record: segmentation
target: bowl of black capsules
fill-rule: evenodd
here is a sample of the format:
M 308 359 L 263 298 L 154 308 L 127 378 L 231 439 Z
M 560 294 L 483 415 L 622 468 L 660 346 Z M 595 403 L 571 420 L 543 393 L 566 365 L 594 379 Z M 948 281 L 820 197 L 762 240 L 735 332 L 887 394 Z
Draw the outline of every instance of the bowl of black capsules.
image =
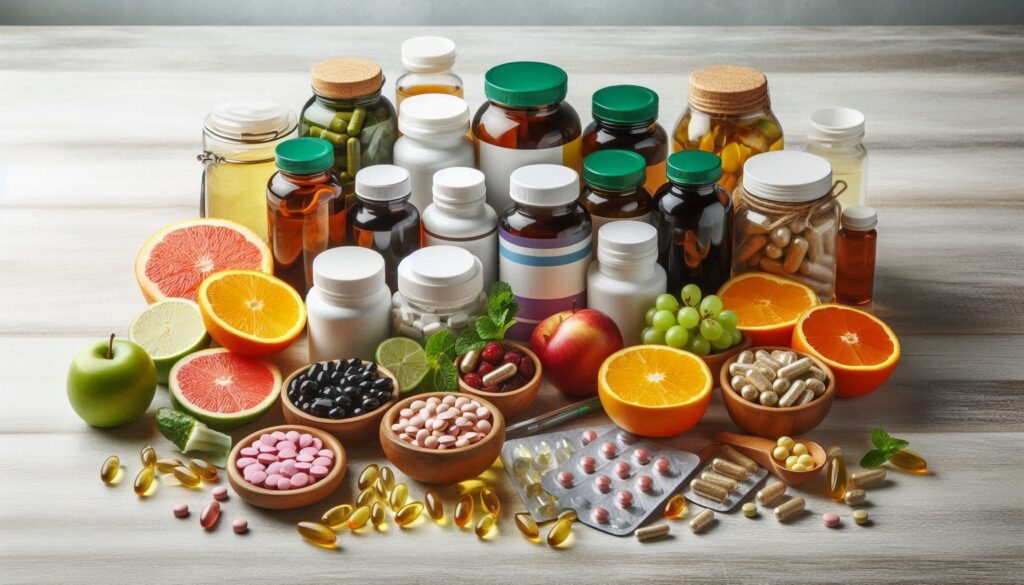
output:
M 380 421 L 390 407 L 399 399 L 399 388 L 397 378 L 389 371 L 373 362 L 353 358 L 348 360 L 337 360 L 320 362 L 302 367 L 291 374 L 284 382 L 281 402 L 285 420 L 291 424 L 307 425 L 330 433 L 344 442 L 354 442 L 376 437 Z

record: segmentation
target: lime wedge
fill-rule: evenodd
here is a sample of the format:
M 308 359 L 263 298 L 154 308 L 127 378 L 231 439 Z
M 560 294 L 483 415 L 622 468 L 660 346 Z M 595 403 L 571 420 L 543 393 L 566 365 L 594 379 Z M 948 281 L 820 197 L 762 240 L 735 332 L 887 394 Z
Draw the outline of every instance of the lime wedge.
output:
M 174 364 L 189 354 L 209 346 L 210 338 L 205 329 L 198 305 L 192 301 L 176 298 L 169 298 L 150 305 L 138 315 L 132 323 L 129 330 L 129 339 L 144 348 L 155 363 L 159 383 L 167 385 L 169 373 Z
M 414 392 L 426 377 L 430 370 L 429 366 L 426 361 L 424 350 L 416 341 L 403 337 L 395 337 L 384 340 L 376 349 L 375 358 L 377 364 L 391 371 L 398 379 L 400 394 L 404 395 Z

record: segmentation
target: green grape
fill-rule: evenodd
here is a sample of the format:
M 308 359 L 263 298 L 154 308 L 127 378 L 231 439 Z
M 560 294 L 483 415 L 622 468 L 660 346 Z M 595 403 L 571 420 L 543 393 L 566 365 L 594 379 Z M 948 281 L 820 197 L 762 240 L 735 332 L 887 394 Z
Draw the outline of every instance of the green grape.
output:
M 645 316 L 645 322 L 649 325 L 653 325 L 653 321 L 654 315 L 657 312 L 657 308 L 653 307 L 646 311 Z
M 695 328 L 699 325 L 700 315 L 696 308 L 690 307 L 685 307 L 680 309 L 677 316 L 677 320 L 679 325 L 687 329 L 691 329 Z
M 717 339 L 709 341 L 711 345 L 716 352 L 725 350 L 733 346 L 733 337 L 731 331 L 725 331 Z
M 679 308 L 679 304 L 676 298 L 672 294 L 664 293 L 657 296 L 656 301 L 656 305 L 657 310 L 662 310 L 675 312 Z
M 709 295 L 702 300 L 700 304 L 700 315 L 707 317 L 712 317 L 717 318 L 722 310 L 723 304 L 721 298 L 716 295 Z
M 722 337 L 724 330 L 717 320 L 709 317 L 702 320 L 700 326 L 700 332 L 703 337 L 710 342 Z
M 702 295 L 699 286 L 695 284 L 689 284 L 682 287 L 681 296 L 684 305 L 691 307 L 697 307 L 701 301 Z
M 717 319 L 724 328 L 731 330 L 735 330 L 738 324 L 738 316 L 733 310 L 723 310 L 718 315 Z
M 671 311 L 663 310 L 659 310 L 654 315 L 652 324 L 654 328 L 662 332 L 666 331 L 672 326 L 676 325 L 675 315 Z
M 733 337 L 733 341 L 732 345 L 734 346 L 739 345 L 742 341 L 742 333 L 738 330 L 733 330 L 732 333 Z
M 676 325 L 668 329 L 665 333 L 665 343 L 672 347 L 681 349 L 685 347 L 689 338 L 689 335 L 686 329 L 678 325 Z
M 641 334 L 641 339 L 650 331 L 654 330 L 654 328 L 649 326 L 642 329 Z
M 709 342 L 699 335 L 690 338 L 688 345 L 687 350 L 699 356 L 705 356 L 709 354 L 711 347 Z
M 642 340 L 643 344 L 664 345 L 665 341 L 665 336 L 664 332 L 653 328 L 647 328 L 642 335 Z

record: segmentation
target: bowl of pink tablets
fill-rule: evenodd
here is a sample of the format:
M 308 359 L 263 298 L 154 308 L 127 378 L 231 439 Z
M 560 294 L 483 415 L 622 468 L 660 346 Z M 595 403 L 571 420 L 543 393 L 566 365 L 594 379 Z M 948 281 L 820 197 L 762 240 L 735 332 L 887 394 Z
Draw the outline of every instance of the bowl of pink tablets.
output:
M 343 446 L 334 436 L 322 430 L 299 425 L 281 425 L 257 431 L 236 443 L 229 456 L 227 465 L 228 479 L 233 489 L 242 499 L 255 506 L 272 509 L 289 509 L 310 505 L 327 497 L 335 490 L 345 475 L 347 460 Z

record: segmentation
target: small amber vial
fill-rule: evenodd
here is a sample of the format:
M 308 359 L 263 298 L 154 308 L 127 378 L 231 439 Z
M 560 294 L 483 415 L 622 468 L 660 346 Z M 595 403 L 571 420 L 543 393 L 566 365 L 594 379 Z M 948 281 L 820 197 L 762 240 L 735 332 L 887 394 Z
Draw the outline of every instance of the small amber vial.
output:
M 838 239 L 835 296 L 837 301 L 844 304 L 857 306 L 871 304 L 873 297 L 873 288 L 876 254 L 876 245 L 877 233 L 875 229 L 877 222 L 877 213 L 873 208 L 866 206 L 850 206 L 842 210 L 841 228 Z
M 652 195 L 666 182 L 666 161 L 669 149 L 667 132 L 657 122 L 659 107 L 659 99 L 657 93 L 645 87 L 633 85 L 617 85 L 603 88 L 595 92 L 592 97 L 592 110 L 594 121 L 584 129 L 582 140 L 582 154 L 585 160 L 592 152 L 608 149 L 621 149 L 636 152 L 645 159 L 645 173 L 644 188 Z
M 463 97 L 463 80 L 452 71 L 456 58 L 456 47 L 454 42 L 444 37 L 436 36 L 421 36 L 408 39 L 401 44 L 401 62 L 406 71 L 396 80 L 396 108 L 400 109 L 402 101 L 411 96 L 431 93 L 451 95 Z
M 617 220 L 630 219 L 647 223 L 650 219 L 652 205 L 651 195 L 644 186 L 645 176 L 645 162 L 642 156 L 632 151 L 617 149 L 609 149 L 592 153 L 584 159 L 583 176 L 585 186 L 578 202 L 590 213 L 592 224 L 592 249 L 596 250 L 598 246 L 598 230 L 605 224 Z

